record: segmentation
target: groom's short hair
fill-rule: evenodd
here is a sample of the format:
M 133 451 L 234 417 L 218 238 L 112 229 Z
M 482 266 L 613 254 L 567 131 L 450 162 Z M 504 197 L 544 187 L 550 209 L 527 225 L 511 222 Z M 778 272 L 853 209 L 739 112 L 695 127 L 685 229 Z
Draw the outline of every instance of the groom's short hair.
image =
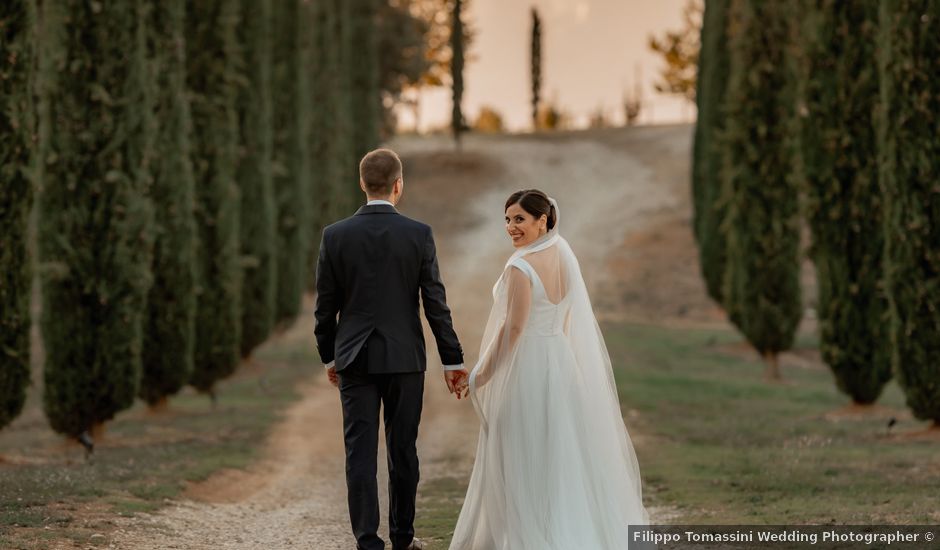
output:
M 380 148 L 367 153 L 362 159 L 359 166 L 360 176 L 369 196 L 387 196 L 391 194 L 395 180 L 402 177 L 402 164 L 398 155 L 390 149 Z

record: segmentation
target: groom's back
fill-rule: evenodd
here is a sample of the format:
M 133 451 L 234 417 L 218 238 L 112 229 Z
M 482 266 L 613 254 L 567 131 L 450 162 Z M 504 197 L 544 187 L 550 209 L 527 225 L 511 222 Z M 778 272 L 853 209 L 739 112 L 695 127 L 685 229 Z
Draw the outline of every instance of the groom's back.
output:
M 369 350 L 359 358 L 365 362 L 368 372 L 412 372 L 426 370 L 426 357 L 423 332 L 419 315 L 419 293 L 424 288 L 426 314 L 436 334 L 440 331 L 445 340 L 442 356 L 453 348 L 454 363 L 463 362 L 459 344 L 453 332 L 436 261 L 432 232 L 428 225 L 401 215 L 389 204 L 364 205 L 355 215 L 324 228 L 323 245 L 330 272 L 318 275 L 329 277 L 334 284 L 339 317 L 335 340 L 336 369 L 341 370 L 353 362 L 364 348 Z
M 377 206 L 363 207 L 357 214 L 327 227 L 324 232 L 336 277 L 344 283 L 344 309 L 341 313 L 352 314 L 356 311 L 369 311 L 378 316 L 388 312 L 387 306 L 412 305 L 416 317 L 418 312 L 419 277 L 425 246 L 431 231 L 429 226 L 395 212 L 393 207 L 380 205 L 381 211 Z

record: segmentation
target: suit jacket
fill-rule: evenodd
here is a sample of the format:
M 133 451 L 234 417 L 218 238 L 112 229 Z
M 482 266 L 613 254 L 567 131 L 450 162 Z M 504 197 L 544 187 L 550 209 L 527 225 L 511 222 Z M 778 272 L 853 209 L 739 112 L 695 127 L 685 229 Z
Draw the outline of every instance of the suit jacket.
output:
M 454 365 L 463 363 L 463 352 L 454 329 L 439 271 L 434 240 L 430 226 L 401 215 L 391 204 L 364 205 L 352 216 L 328 226 L 323 230 L 317 267 L 316 332 L 318 352 L 324 364 L 334 360 L 338 372 L 353 363 L 364 348 L 367 373 L 421 372 L 426 370 L 425 342 L 419 315 L 419 294 L 443 364 Z

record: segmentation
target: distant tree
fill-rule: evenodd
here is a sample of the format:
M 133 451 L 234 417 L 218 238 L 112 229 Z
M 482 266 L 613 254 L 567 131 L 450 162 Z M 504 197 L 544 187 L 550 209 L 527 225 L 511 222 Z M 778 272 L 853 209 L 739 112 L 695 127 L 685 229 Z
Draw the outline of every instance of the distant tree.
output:
M 885 321 L 887 305 L 883 290 L 882 252 L 884 243 L 881 194 L 878 183 L 878 155 L 875 122 L 879 96 L 878 68 L 870 61 L 877 56 L 878 0 L 840 2 L 836 0 L 814 0 L 807 5 L 806 30 L 802 43 L 806 50 L 807 74 L 802 79 L 805 110 L 801 126 L 801 150 L 805 180 L 806 214 L 814 237 L 810 253 L 815 265 L 818 288 L 818 314 L 822 357 L 833 372 L 838 388 L 859 404 L 874 403 L 891 376 L 890 347 Z
M 799 225 L 797 188 L 791 178 L 793 158 L 792 111 L 794 103 L 793 76 L 786 51 L 790 40 L 790 4 L 757 0 L 733 0 L 730 18 L 733 31 L 729 37 L 730 77 L 727 93 L 726 126 L 721 139 L 725 154 L 722 168 L 723 194 L 728 210 L 721 228 L 726 232 L 728 261 L 725 269 L 723 294 L 729 318 L 765 360 L 768 379 L 780 379 L 777 355 L 792 346 L 802 310 L 799 276 Z
M 940 3 L 930 0 L 898 0 L 878 3 L 880 11 L 878 40 L 880 77 L 879 167 L 884 204 L 885 234 L 884 256 L 889 313 L 888 321 L 894 374 L 905 394 L 907 404 L 916 418 L 933 421 L 932 429 L 940 430 L 940 333 L 936 330 L 940 322 L 940 227 L 936 224 L 940 214 L 940 142 L 936 139 L 940 117 L 940 81 L 937 77 L 940 66 Z
M 187 77 L 193 122 L 192 155 L 195 183 L 195 208 L 197 224 L 197 315 L 195 327 L 194 369 L 189 383 L 198 390 L 215 398 L 216 383 L 235 372 L 240 360 L 242 275 L 240 248 L 240 193 L 236 179 L 239 137 L 239 123 L 236 105 L 242 62 L 237 33 L 241 10 L 238 0 L 201 0 L 187 3 L 185 44 L 186 48 Z
M 411 86 L 415 86 L 422 81 L 424 74 L 431 68 L 431 62 L 426 53 L 425 38 L 429 33 L 429 22 L 411 11 L 407 2 L 392 1 L 380 4 L 378 21 L 379 81 L 382 98 L 382 137 L 388 137 L 394 134 L 397 124 L 395 106 L 400 103 L 403 92 Z
M 420 101 L 423 89 L 445 86 L 451 83 L 451 64 L 453 57 L 451 45 L 452 12 L 454 0 L 390 0 L 390 5 L 405 8 L 417 19 L 422 22 L 425 32 L 421 42 L 423 55 L 426 61 L 426 68 L 417 80 L 409 81 L 404 87 L 403 93 L 399 98 L 399 102 L 408 105 L 412 110 L 415 122 L 415 132 L 420 128 Z M 464 17 L 462 21 L 464 60 L 465 64 L 474 59 L 470 53 L 476 32 L 473 22 Z M 473 3 L 469 0 L 462 0 L 461 12 L 468 13 Z
M 699 41 L 704 8 L 702 0 L 688 0 L 683 12 L 683 28 L 677 31 L 668 31 L 660 38 L 649 36 L 649 49 L 662 55 L 666 65 L 661 74 L 662 81 L 655 84 L 655 89 L 661 93 L 680 94 L 690 101 L 695 102 L 696 71 L 700 45 Z
M 720 201 L 722 156 L 725 151 L 717 143 L 718 137 L 723 131 L 726 120 L 727 93 L 730 51 L 728 41 L 728 22 L 731 0 L 708 0 L 705 9 L 701 34 L 702 48 L 698 63 L 697 91 L 695 97 L 698 111 L 693 140 L 692 175 L 693 233 L 698 245 L 699 264 L 707 293 L 717 303 L 724 306 L 723 281 L 727 260 L 727 241 L 720 227 L 726 215 L 727 203 Z
M 237 179 L 241 192 L 240 236 L 244 275 L 242 290 L 242 321 L 241 356 L 246 357 L 269 336 L 275 323 L 277 283 L 276 227 L 277 217 L 272 178 L 273 121 L 272 100 L 272 0 L 242 0 L 242 19 L 239 28 L 239 42 L 243 45 L 245 53 L 244 63 L 245 73 L 239 93 L 238 105 L 240 138 L 240 154 Z
M 500 133 L 504 131 L 504 125 L 502 116 L 494 108 L 487 106 L 482 106 L 476 120 L 473 125 L 473 130 L 485 133 Z
M 602 105 L 601 105 L 590 114 L 589 127 L 595 129 L 611 127 L 611 124 Z
M 274 14 L 277 32 L 274 39 L 273 102 L 275 119 L 273 172 L 277 220 L 277 291 L 275 318 L 280 325 L 291 324 L 300 312 L 305 281 L 306 254 L 310 235 L 306 223 L 309 219 L 307 203 L 309 196 L 309 123 L 308 48 L 302 39 L 308 28 L 301 0 L 285 0 L 275 3 Z
M 639 64 L 636 68 L 636 77 L 634 81 L 634 89 L 632 93 L 625 91 L 623 95 L 623 102 L 625 122 L 627 126 L 635 125 L 638 120 L 643 105 L 642 86 L 642 79 L 640 75 Z
M 33 69 L 36 57 L 33 36 L 36 15 L 35 6 L 31 0 L 11 0 L 0 6 L 0 25 L 4 33 L 2 47 L 4 54 L 0 60 L 0 182 L 0 232 L 3 236 L 3 244 L 0 248 L 0 429 L 10 423 L 22 411 L 30 379 L 30 295 L 32 272 L 27 226 L 33 198 L 30 164 L 36 144 L 36 108 L 33 98 L 35 73 Z
M 555 99 L 541 105 L 538 112 L 536 122 L 536 128 L 546 130 L 559 130 L 566 129 L 569 125 L 569 118 L 557 105 Z
M 461 135 L 465 126 L 464 117 L 462 111 L 463 81 L 464 55 L 462 9 L 462 0 L 454 0 L 451 39 L 451 47 L 453 55 L 451 67 L 452 71 L 452 111 L 451 126 L 456 145 L 460 148 Z
M 43 3 L 43 22 L 50 58 L 41 78 L 49 84 L 44 95 L 43 124 L 49 125 L 44 163 L 43 191 L 39 195 L 39 238 L 42 280 L 42 307 L 41 328 L 45 352 L 43 404 L 52 429 L 92 445 L 88 432 L 133 404 L 140 384 L 143 317 L 152 280 L 151 270 L 153 206 L 149 198 L 154 125 L 149 62 L 147 56 L 145 15 L 149 2 L 138 0 L 115 2 L 100 10 L 83 0 Z
M 154 281 L 149 293 L 143 333 L 141 397 L 152 406 L 160 404 L 187 384 L 193 371 L 196 305 L 196 228 L 194 214 L 194 176 L 191 161 L 190 133 L 191 129 L 190 107 L 186 87 L 185 27 L 185 0 L 164 0 L 154 5 L 150 21 L 152 55 L 156 63 L 156 107 L 158 126 L 155 157 L 153 163 L 153 196 L 155 212 L 155 237 L 152 269 Z
M 531 109 L 533 121 L 533 127 L 537 130 L 539 127 L 539 115 L 541 94 L 542 74 L 542 58 L 541 53 L 542 49 L 541 44 L 542 39 L 541 22 L 537 9 L 534 6 L 531 10 L 532 19 L 530 53 L 530 65 L 531 87 L 532 94 L 531 101 Z

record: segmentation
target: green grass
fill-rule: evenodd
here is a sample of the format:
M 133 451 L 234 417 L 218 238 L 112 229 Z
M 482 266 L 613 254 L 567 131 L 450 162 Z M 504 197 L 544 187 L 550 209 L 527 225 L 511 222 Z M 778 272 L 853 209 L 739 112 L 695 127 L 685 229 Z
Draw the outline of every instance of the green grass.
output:
M 244 372 L 220 384 L 218 405 L 214 411 L 208 398 L 187 390 L 171 400 L 170 415 L 148 416 L 142 403 L 108 423 L 105 437 L 90 460 L 85 460 L 83 451 L 76 446 L 68 449 L 43 423 L 0 435 L 0 456 L 50 456 L 49 462 L 35 465 L 0 466 L 0 548 L 47 548 L 53 540 L 72 539 L 84 545 L 96 545 L 100 541 L 87 538 L 96 532 L 107 532 L 108 517 L 154 511 L 184 491 L 187 481 L 201 481 L 223 468 L 242 468 L 254 461 L 269 428 L 279 419 L 283 410 L 298 397 L 296 390 L 299 381 L 316 373 L 311 366 L 319 363 L 307 343 L 286 341 L 260 350 L 255 360 L 266 365 L 263 372 Z
M 757 358 L 747 360 L 716 350 L 716 344 L 740 343 L 740 337 L 731 330 L 688 330 L 636 324 L 607 324 L 604 331 L 617 378 L 620 397 L 629 432 L 635 434 L 647 505 L 666 506 L 679 512 L 669 523 L 935 523 L 939 518 L 935 496 L 940 493 L 940 455 L 937 442 L 889 437 L 884 416 L 828 421 L 823 415 L 847 404 L 848 400 L 837 391 L 830 371 L 821 365 L 814 368 L 783 367 L 787 385 L 771 385 L 762 380 L 763 367 Z M 898 423 L 891 432 L 917 430 L 926 425 L 908 418 L 900 389 L 892 382 L 878 403 L 897 411 Z M 813 337 L 802 336 L 797 347 L 814 347 Z
M 415 534 L 425 543 L 428 550 L 444 550 L 448 548 L 467 487 L 469 476 L 465 478 L 457 477 L 436 478 L 422 484 L 419 488 L 415 522 Z

